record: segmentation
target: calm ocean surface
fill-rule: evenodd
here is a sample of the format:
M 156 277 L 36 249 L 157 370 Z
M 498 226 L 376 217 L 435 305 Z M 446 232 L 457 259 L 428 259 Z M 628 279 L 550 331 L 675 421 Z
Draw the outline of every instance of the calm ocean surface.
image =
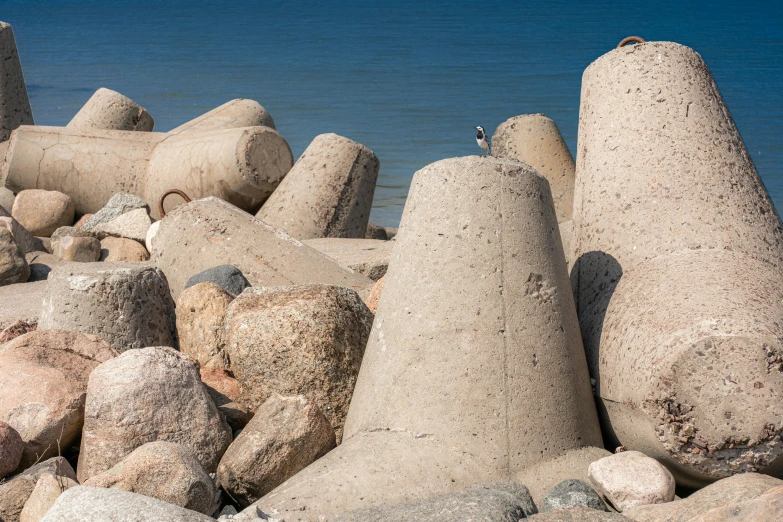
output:
M 441 158 L 478 153 L 473 127 L 482 124 L 490 133 L 507 118 L 521 114 L 542 112 L 556 121 L 571 151 L 575 151 L 582 70 L 627 35 L 638 35 L 650 40 L 672 40 L 692 47 L 702 54 L 714 75 L 757 168 L 778 208 L 783 208 L 783 9 L 780 2 L 580 2 L 410 1 L 379 2 L 139 1 L 0 1 L 0 19 L 13 25 L 36 122 L 43 125 L 65 125 L 99 86 L 117 90 L 147 108 L 156 120 L 155 130 L 166 131 L 235 97 L 254 98 L 267 108 L 297 158 L 317 133 L 335 132 L 367 145 L 382 162 L 371 220 L 387 226 L 397 226 L 413 172 Z

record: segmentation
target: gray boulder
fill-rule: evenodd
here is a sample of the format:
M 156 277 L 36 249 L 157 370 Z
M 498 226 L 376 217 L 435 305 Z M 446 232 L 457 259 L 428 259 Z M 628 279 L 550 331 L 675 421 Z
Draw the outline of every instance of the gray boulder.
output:
M 82 225 L 82 229 L 89 231 L 93 230 L 97 225 L 111 221 L 124 214 L 137 209 L 145 209 L 149 212 L 149 206 L 143 199 L 135 195 L 123 192 L 119 192 L 112 197 L 103 208 L 97 212 Z
M 576 508 L 550 511 L 534 515 L 525 520 L 532 522 L 632 522 L 634 520 L 618 513 L 602 511 L 584 507 L 578 507 Z
M 183 290 L 200 283 L 207 282 L 211 282 L 216 284 L 222 288 L 229 294 L 235 297 L 240 294 L 246 288 L 252 286 L 240 270 L 234 266 L 226 264 L 213 267 L 198 273 L 189 278 L 186 283 Z
M 13 236 L 10 231 L 3 227 L 0 230 L 0 286 L 3 286 L 16 283 L 22 283 L 26 282 L 30 274 L 30 268 L 25 260 L 24 253 L 17 244 Z
M 574 479 L 568 479 L 555 486 L 546 496 L 541 507 L 541 512 L 569 509 L 577 507 L 585 507 L 597 510 L 608 511 L 604 502 L 591 486 L 582 480 Z

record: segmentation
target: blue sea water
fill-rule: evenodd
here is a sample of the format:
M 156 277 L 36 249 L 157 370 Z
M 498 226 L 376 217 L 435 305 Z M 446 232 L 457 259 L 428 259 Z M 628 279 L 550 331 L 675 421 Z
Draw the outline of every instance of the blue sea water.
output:
M 59 1 L 0 0 L 0 19 L 13 25 L 36 122 L 45 125 L 65 125 L 97 88 L 108 87 L 123 93 L 147 108 L 156 120 L 156 130 L 165 131 L 235 97 L 255 98 L 270 111 L 297 158 L 317 133 L 335 132 L 365 144 L 376 152 L 382 164 L 371 220 L 391 227 L 398 223 L 413 172 L 429 163 L 447 157 L 477 153 L 473 127 L 481 124 L 490 132 L 510 116 L 542 112 L 556 121 L 573 153 L 576 149 L 581 74 L 588 65 L 627 35 L 679 42 L 700 51 L 712 71 L 761 176 L 779 209 L 783 203 L 783 12 L 780 1 L 706 2 L 463 1 L 244 1 Z

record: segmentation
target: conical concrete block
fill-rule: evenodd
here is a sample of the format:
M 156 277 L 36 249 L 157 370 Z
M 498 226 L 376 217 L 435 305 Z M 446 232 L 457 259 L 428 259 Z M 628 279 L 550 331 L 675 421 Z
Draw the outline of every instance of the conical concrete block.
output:
M 323 134 L 316 137 L 256 215 L 261 220 L 301 240 L 329 237 L 350 238 L 363 238 L 368 224 L 379 166 L 379 160 L 371 150 L 360 144 L 336 134 Z
M 554 121 L 541 114 L 530 114 L 513 117 L 499 125 L 492 137 L 492 146 L 493 156 L 512 158 L 532 166 L 549 181 L 559 223 L 567 221 L 572 218 L 575 163 Z
M 129 98 L 115 91 L 100 87 L 67 125 L 68 128 L 77 129 L 107 129 L 131 131 L 152 131 L 154 126 L 154 120 L 145 109 Z
M 167 190 L 174 188 L 182 190 L 192 199 L 216 195 L 247 211 L 255 211 L 277 186 L 294 163 L 290 148 L 282 136 L 269 127 L 246 127 L 175 134 L 94 129 L 76 129 L 56 127 L 23 126 L 15 131 L 10 141 L 5 163 L 0 168 L 0 182 L 17 193 L 23 189 L 42 188 L 64 192 L 72 198 L 79 214 L 96 213 L 118 192 L 127 192 L 140 196 L 150 204 L 152 217 L 159 218 L 157 202 Z M 166 212 L 183 201 L 178 198 L 167 198 L 165 205 Z
M 438 161 L 416 173 L 413 182 L 347 419 L 343 444 L 257 502 L 261 511 L 286 520 L 322 520 L 353 509 L 420 499 L 482 483 L 508 479 L 523 469 L 576 448 L 602 444 L 549 184 L 530 167 L 512 160 L 472 156 Z
M 243 127 L 265 126 L 275 129 L 275 124 L 273 119 L 266 109 L 257 102 L 249 99 L 234 99 L 170 131 L 169 134 L 179 134 L 185 132 L 220 130 L 225 129 Z
M 583 339 L 605 416 L 605 430 L 629 450 L 640 450 L 664 462 L 682 484 L 696 486 L 737 472 L 773 470 L 783 464 L 783 419 L 783 307 L 783 271 L 783 227 L 705 62 L 694 50 L 671 42 L 649 42 L 612 50 L 589 66 L 583 76 L 572 243 L 574 268 L 572 272 Z
M 34 125 L 32 113 L 12 28 L 10 24 L 0 21 L 0 142 L 8 140 L 12 131 L 21 125 Z

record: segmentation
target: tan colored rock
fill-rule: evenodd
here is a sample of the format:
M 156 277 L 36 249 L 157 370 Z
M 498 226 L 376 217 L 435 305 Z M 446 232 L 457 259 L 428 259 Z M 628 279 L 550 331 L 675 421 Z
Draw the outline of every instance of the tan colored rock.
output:
M 0 520 L 7 522 L 19 522 L 19 518 L 25 504 L 34 490 L 39 478 L 45 474 L 49 474 L 74 480 L 76 476 L 72 468 L 64 457 L 55 457 L 39 463 L 12 477 L 6 482 L 0 481 Z
M 130 239 L 113 237 L 107 237 L 100 241 L 100 261 L 113 261 L 140 262 L 149 260 L 149 254 L 144 246 L 138 242 Z
M 14 307 L 0 306 L 0 328 L 4 329 L 19 321 L 37 325 L 39 316 L 41 311 L 41 303 L 47 287 L 47 281 L 32 282 L 15 284 L 4 286 L 0 286 L 0 303 L 14 303 Z
M 12 473 L 17 467 L 22 458 L 24 442 L 18 432 L 11 426 L 4 422 L 0 421 L 0 480 Z
M 618 513 L 606 512 L 584 507 L 570 509 L 550 511 L 545 513 L 540 513 L 526 518 L 531 522 L 630 522 L 633 520 Z
M 82 226 L 85 231 L 93 231 L 98 225 L 110 222 L 129 212 L 140 209 L 144 209 L 148 213 L 150 208 L 149 204 L 140 197 L 136 195 L 121 191 L 114 194 L 102 208 L 88 218 Z
M 374 314 L 376 313 L 378 304 L 380 300 L 381 294 L 384 286 L 385 276 L 379 279 L 372 288 L 372 289 L 368 297 L 365 301 L 367 305 L 369 310 Z
M 227 370 L 220 368 L 202 368 L 199 371 L 201 379 L 211 398 L 233 431 L 244 428 L 254 415 L 250 409 L 241 403 L 241 389 L 239 383 Z
M 595 461 L 590 464 L 588 470 L 588 478 L 598 493 L 606 498 L 618 511 L 622 512 L 634 506 L 671 502 L 675 496 L 675 482 L 671 473 L 657 461 L 637 451 L 624 451 Z
M 317 250 L 327 256 L 374 281 L 376 281 L 385 275 L 395 242 L 369 239 L 333 238 L 322 238 L 301 241 L 305 244 Z
M 86 263 L 99 261 L 101 254 L 101 244 L 99 240 L 93 237 L 81 237 L 65 236 L 60 238 L 53 248 L 54 255 L 65 261 Z
M 93 334 L 105 340 L 119 352 L 156 345 L 176 346 L 174 304 L 170 296 L 166 278 L 160 270 L 154 267 L 137 263 L 106 262 L 102 263 L 70 263 L 54 267 L 49 276 L 38 323 L 39 330 L 62 329 Z
M 129 131 L 152 131 L 154 126 L 154 120 L 145 109 L 118 92 L 105 88 L 99 88 L 66 126 L 70 128 L 77 129 L 109 129 Z
M 255 216 L 261 220 L 300 240 L 328 237 L 364 238 L 369 218 L 379 166 L 379 160 L 371 150 L 347 138 L 330 133 L 317 136 Z
M 37 330 L 37 324 L 33 323 L 28 323 L 24 321 L 17 321 L 12 324 L 0 332 L 0 345 L 1 345 L 29 332 Z
M 30 275 L 27 282 L 47 281 L 46 280 L 53 267 L 60 265 L 64 263 L 62 259 L 52 254 L 45 252 L 35 251 L 26 255 L 25 258 L 30 268 Z
M 22 190 L 17 193 L 11 215 L 27 230 L 35 236 L 49 237 L 58 228 L 62 226 L 69 226 L 73 224 L 75 207 L 71 198 L 67 195 L 54 190 L 30 189 L 32 190 Z
M 25 259 L 24 254 L 17 244 L 12 234 L 5 227 L 0 227 L 0 286 L 10 285 L 16 283 L 22 283 L 26 282 L 30 274 L 30 269 Z
M 74 228 L 82 228 L 86 222 L 87 223 L 94 215 L 95 214 L 88 213 L 83 215 L 73 224 Z
M 207 472 L 214 472 L 221 457 L 231 441 L 231 431 L 207 393 L 194 366 L 175 350 L 164 347 L 151 347 L 128 351 L 97 367 L 90 376 L 87 391 L 84 426 L 78 465 L 78 475 L 81 482 L 109 469 L 137 448 L 149 442 L 161 440 L 180 444 L 191 450 Z
M 303 285 L 291 287 L 256 287 L 247 289 L 229 305 L 226 320 L 226 343 L 225 352 L 230 362 L 230 368 L 241 385 L 244 397 L 251 408 L 257 410 L 274 392 L 283 395 L 304 395 L 321 409 L 334 428 L 339 441 L 373 319 L 372 315 L 356 293 L 346 288 L 326 285 Z
M 11 233 L 24 256 L 25 255 L 32 252 L 43 250 L 41 243 L 41 241 L 36 238 L 12 217 L 0 217 L 0 227 L 6 228 Z
M 164 193 L 173 187 L 178 188 L 194 199 L 210 196 L 217 196 L 245 210 L 255 212 L 294 164 L 288 143 L 275 130 L 268 127 L 249 127 L 177 134 L 120 131 L 99 129 L 79 130 L 57 127 L 21 126 L 9 142 L 5 163 L 0 166 L 0 183 L 15 191 L 26 189 L 55 189 L 66 186 L 79 214 L 93 213 L 101 209 L 117 192 L 130 191 L 152 204 L 152 217 L 160 218 L 156 204 Z M 183 203 L 181 198 L 171 197 L 164 202 L 166 212 Z
M 169 134 L 179 134 L 193 132 L 218 130 L 242 127 L 264 126 L 275 129 L 275 125 L 271 115 L 258 102 L 248 99 L 234 99 L 170 131 Z
M 248 506 L 335 447 L 335 432 L 326 417 L 314 403 L 303 396 L 283 397 L 274 394 L 257 410 L 255 415 L 224 454 L 217 469 L 218 480 L 228 495 L 242 506 Z
M 385 227 L 371 223 L 368 223 L 364 237 L 364 239 L 389 240 Z
M 39 522 L 61 494 L 66 490 L 79 485 L 75 480 L 67 477 L 62 477 L 49 473 L 44 473 L 39 478 L 32 492 L 20 514 L 19 522 Z
M 7 388 L 0 398 L 0 419 L 18 431 L 25 443 L 20 469 L 24 469 L 36 462 L 56 455 L 70 445 L 80 434 L 84 417 L 85 394 L 89 373 L 101 363 L 117 355 L 105 342 L 94 336 L 59 330 L 43 331 L 38 330 L 18 337 L 4 346 L 0 353 L 0 380 Z
M 777 487 L 752 500 L 726 506 L 714 509 L 693 518 L 688 522 L 769 522 L 783 519 L 783 487 Z
M 92 487 L 117 488 L 159 499 L 172 504 L 206 514 L 211 514 L 216 492 L 216 485 L 189 449 L 179 444 L 165 441 L 157 441 L 147 443 L 137 448 L 110 469 L 87 479 L 82 485 Z
M 143 244 L 145 241 L 147 233 L 152 223 L 146 209 L 136 209 L 123 214 L 114 219 L 104 223 L 100 223 L 91 230 L 101 239 L 108 237 L 120 237 L 137 241 Z
M 0 142 L 7 140 L 13 130 L 22 125 L 33 125 L 34 123 L 15 40 L 11 25 L 5 22 L 0 22 Z
M 350 288 L 365 296 L 372 284 L 371 280 L 344 267 L 318 252 L 233 206 L 215 197 L 192 202 L 167 215 L 160 223 L 158 230 L 152 241 L 151 259 L 167 274 L 173 297 L 177 299 L 189 278 L 198 273 L 218 265 L 229 264 L 239 269 L 253 286 L 285 286 L 314 283 L 337 285 Z
M 686 498 L 662 504 L 636 506 L 624 511 L 624 515 L 638 522 L 687 522 L 700 515 L 717 508 L 740 503 L 756 498 L 774 488 L 783 486 L 783 480 L 769 476 L 753 473 L 741 473 L 718 481 L 695 492 Z
M 14 193 L 8 189 L 0 185 L 0 216 L 5 215 L 10 216 L 13 207 L 13 203 L 15 199 Z M 3 155 L 3 151 L 0 149 L 0 160 L 2 160 Z
M 225 321 L 227 308 L 234 298 L 218 285 L 212 282 L 203 282 L 190 287 L 184 290 L 177 301 L 176 312 L 176 322 L 180 351 L 194 358 L 202 368 L 228 368 L 228 362 L 222 350 L 225 343 Z

